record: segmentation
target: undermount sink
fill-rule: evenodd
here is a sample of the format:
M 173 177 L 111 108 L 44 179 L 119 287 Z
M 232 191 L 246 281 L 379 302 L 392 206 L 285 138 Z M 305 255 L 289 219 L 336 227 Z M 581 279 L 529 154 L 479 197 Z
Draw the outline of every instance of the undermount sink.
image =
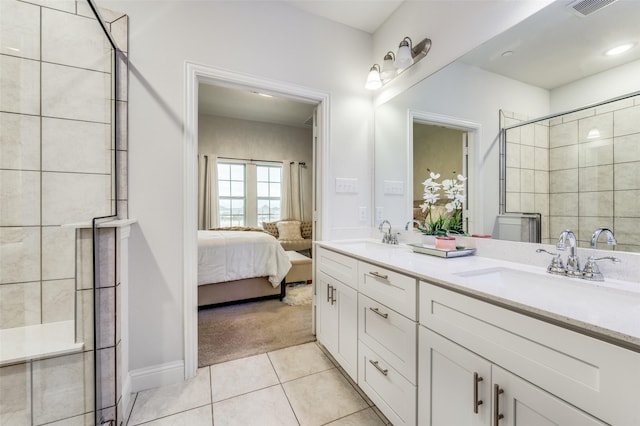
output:
M 638 309 L 640 305 L 640 292 L 635 288 L 622 288 L 610 286 L 605 283 L 598 283 L 574 278 L 554 276 L 545 272 L 539 273 L 503 267 L 496 267 L 484 269 L 455 273 L 453 275 L 466 279 L 469 286 L 480 290 L 491 290 L 512 299 L 533 302 L 538 299 L 545 300 L 546 304 L 558 304 L 566 307 L 586 303 L 595 303 L 611 305 L 611 312 L 615 312 L 615 309 Z
M 500 267 L 492 268 L 455 273 L 456 276 L 467 278 L 473 278 L 474 282 L 479 284 L 503 285 L 512 286 L 521 283 L 525 283 L 529 285 L 541 285 L 558 284 L 558 277 L 553 277 L 542 273 L 540 274 L 515 269 Z

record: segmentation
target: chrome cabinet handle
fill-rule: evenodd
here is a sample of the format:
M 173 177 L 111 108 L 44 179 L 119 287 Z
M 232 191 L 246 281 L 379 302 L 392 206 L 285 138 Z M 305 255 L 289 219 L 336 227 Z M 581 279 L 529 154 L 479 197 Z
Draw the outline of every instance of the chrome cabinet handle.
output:
M 336 288 L 334 287 L 332 287 L 331 296 L 331 304 L 334 305 L 336 301 L 337 300 L 335 296 L 336 290 Z
M 478 372 L 474 372 L 474 377 L 473 381 L 474 381 L 473 391 L 474 409 L 474 414 L 478 414 L 479 410 L 479 406 L 483 404 L 483 401 L 478 399 L 478 386 L 481 381 L 483 381 L 483 377 L 479 376 Z
M 370 271 L 369 274 L 373 276 L 384 280 L 388 280 L 388 275 L 381 274 L 377 272 L 373 271 Z
M 380 372 L 384 375 L 387 376 L 388 374 L 388 369 L 383 369 L 378 365 L 378 361 L 374 361 L 370 360 L 368 361 Z
M 381 313 L 378 308 L 369 307 L 369 309 L 378 315 L 386 319 L 387 317 L 388 319 L 388 314 L 386 313 Z
M 330 284 L 327 283 L 327 302 L 330 302 L 331 298 L 330 293 L 331 295 L 330 291 L 331 287 Z
M 494 426 L 498 426 L 499 424 L 499 420 L 503 419 L 504 415 L 500 413 L 499 402 L 499 395 L 503 394 L 504 393 L 504 389 L 500 388 L 499 384 L 495 384 L 494 387 Z

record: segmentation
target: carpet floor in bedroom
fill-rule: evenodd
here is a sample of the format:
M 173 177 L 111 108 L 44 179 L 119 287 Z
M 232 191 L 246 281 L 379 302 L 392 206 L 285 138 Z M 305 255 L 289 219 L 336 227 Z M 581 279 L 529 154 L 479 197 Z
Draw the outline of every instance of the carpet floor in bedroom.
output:
M 272 351 L 283 348 L 313 341 L 315 337 L 311 331 L 312 304 L 289 305 L 276 299 L 263 301 L 245 303 L 201 310 L 198 314 L 198 365 L 202 367 Z

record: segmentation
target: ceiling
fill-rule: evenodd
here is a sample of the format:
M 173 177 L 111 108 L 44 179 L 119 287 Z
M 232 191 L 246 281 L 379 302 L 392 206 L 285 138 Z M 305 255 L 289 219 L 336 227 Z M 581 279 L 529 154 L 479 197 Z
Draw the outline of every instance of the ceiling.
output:
M 623 64 L 640 59 L 640 0 L 619 0 L 587 16 L 579 16 L 566 6 L 570 1 L 558 1 L 553 3 L 514 27 L 488 41 L 461 58 L 463 62 L 545 89 L 552 89 Z M 624 42 L 636 42 L 634 48 L 621 56 L 606 56 L 603 52 Z M 513 52 L 510 56 L 502 56 L 507 51 Z
M 211 115 L 297 127 L 311 127 L 311 117 L 316 105 L 282 97 L 266 97 L 264 93 L 260 95 L 254 90 L 238 87 L 231 87 L 203 84 L 199 84 L 199 114 Z

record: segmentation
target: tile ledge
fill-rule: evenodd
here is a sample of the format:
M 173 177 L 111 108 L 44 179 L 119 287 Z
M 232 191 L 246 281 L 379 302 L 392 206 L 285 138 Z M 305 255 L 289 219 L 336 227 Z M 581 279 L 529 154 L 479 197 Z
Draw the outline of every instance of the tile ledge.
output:
M 137 219 L 117 219 L 111 221 L 105 222 L 98 224 L 98 228 L 120 228 L 127 227 L 135 223 L 137 223 Z M 92 222 L 90 221 L 88 222 L 84 222 L 64 224 L 60 226 L 66 228 L 87 229 L 92 229 Z
M 84 347 L 84 343 L 75 343 L 75 320 L 62 321 L 0 330 L 0 366 L 4 366 L 14 364 L 51 357 L 82 352 Z

